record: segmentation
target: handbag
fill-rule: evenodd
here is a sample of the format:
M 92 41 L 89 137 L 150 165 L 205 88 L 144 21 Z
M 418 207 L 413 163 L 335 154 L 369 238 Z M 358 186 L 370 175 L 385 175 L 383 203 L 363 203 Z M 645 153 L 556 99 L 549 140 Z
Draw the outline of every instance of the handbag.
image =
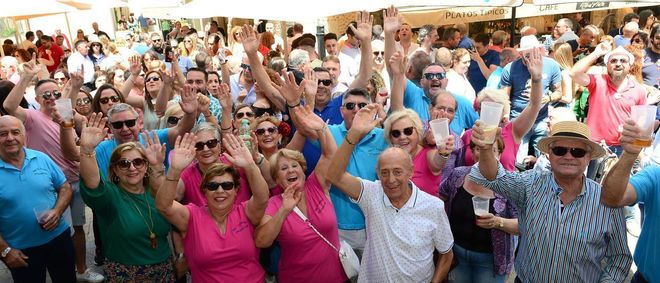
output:
M 355 253 L 350 244 L 343 240 L 340 241 L 340 248 L 338 249 L 315 228 L 304 214 L 300 211 L 298 207 L 294 207 L 294 210 L 299 217 L 303 219 L 307 223 L 309 227 L 313 229 L 319 237 L 336 251 L 338 252 L 340 261 L 345 273 L 349 279 L 357 276 L 359 272 L 360 267 L 360 263 L 356 253 Z

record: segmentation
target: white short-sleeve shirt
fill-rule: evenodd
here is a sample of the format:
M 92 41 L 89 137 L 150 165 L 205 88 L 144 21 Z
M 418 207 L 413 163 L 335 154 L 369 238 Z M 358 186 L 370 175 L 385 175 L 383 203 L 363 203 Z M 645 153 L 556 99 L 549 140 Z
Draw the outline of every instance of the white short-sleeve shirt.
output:
M 401 209 L 397 209 L 392 205 L 384 191 L 380 181 L 370 181 L 361 179 L 362 185 L 361 195 L 356 202 L 365 214 L 367 239 L 361 265 L 358 282 L 427 282 L 431 281 L 435 268 L 433 261 L 433 249 L 437 250 L 443 254 L 449 252 L 453 245 L 453 237 L 442 200 L 432 196 L 422 191 L 410 181 L 409 185 L 412 190 L 412 195 Z

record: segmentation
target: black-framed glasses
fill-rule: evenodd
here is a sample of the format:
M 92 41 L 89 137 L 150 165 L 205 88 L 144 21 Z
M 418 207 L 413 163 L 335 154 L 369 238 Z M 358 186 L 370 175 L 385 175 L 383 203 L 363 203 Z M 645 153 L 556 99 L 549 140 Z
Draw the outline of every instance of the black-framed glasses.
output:
M 402 133 L 406 136 L 410 136 L 412 135 L 414 131 L 414 127 L 411 126 L 411 127 L 404 128 L 403 131 L 399 130 L 391 130 L 390 135 L 394 138 L 399 138 L 402 134 Z
M 177 125 L 178 123 L 181 119 L 181 117 L 179 117 L 171 116 L 167 118 L 167 123 L 171 125 Z
M 195 144 L 195 147 L 197 151 L 203 151 L 205 146 L 209 148 L 210 149 L 215 148 L 218 144 L 218 139 L 212 139 L 205 142 L 200 141 Z
M 344 105 L 343 107 L 350 111 L 350 110 L 354 110 L 356 107 L 357 105 L 358 109 L 361 109 L 367 106 L 367 103 L 363 102 L 359 103 L 349 102 L 345 104 Z
M 629 63 L 628 59 L 622 58 L 613 58 L 609 60 L 609 63 L 612 64 L 616 64 L 620 62 L 621 64 L 625 64 Z
M 260 135 L 259 136 L 263 135 L 267 132 L 272 135 L 273 134 L 278 132 L 280 130 L 276 127 L 271 127 L 267 128 L 263 128 L 257 129 L 255 131 L 256 135 Z
M 117 167 L 121 170 L 129 170 L 131 166 L 131 165 L 136 169 L 141 169 L 145 167 L 147 163 L 146 159 L 140 158 L 135 158 L 137 159 L 130 160 L 126 159 L 122 159 L 117 162 Z
M 113 128 L 117 130 L 119 130 L 123 128 L 125 124 L 127 128 L 135 127 L 137 119 L 129 119 L 131 120 L 118 121 L 112 122 L 110 123 Z
M 446 73 L 442 72 L 440 73 L 426 73 L 424 74 L 424 78 L 428 80 L 433 80 L 434 78 L 438 80 L 441 80 L 446 78 Z
M 86 97 L 84 98 L 80 98 L 76 100 L 76 105 L 79 106 L 88 104 L 92 101 L 88 98 Z
M 228 181 L 226 182 L 210 182 L 206 183 L 205 188 L 209 191 L 215 191 L 221 188 L 225 191 L 233 190 L 236 186 L 234 182 Z
M 384 51 L 377 51 L 373 52 L 373 55 L 376 57 L 380 55 L 380 56 L 384 56 Z
M 241 63 L 240 68 L 247 70 L 251 72 L 252 71 L 251 66 L 244 63 Z
M 557 156 L 564 156 L 569 151 L 571 155 L 576 158 L 581 158 L 585 156 L 586 155 L 588 151 L 584 149 L 580 148 L 572 148 L 557 146 L 551 148 L 552 153 Z
M 252 112 L 239 112 L 236 115 L 236 117 L 237 119 L 241 119 L 245 117 L 251 118 L 254 117 L 255 114 Z
M 53 92 L 46 91 L 41 95 L 44 100 L 48 100 L 53 99 L 51 98 L 57 99 L 61 98 L 62 94 L 60 91 L 51 91 Z
M 252 109 L 254 113 L 255 117 L 261 117 L 267 114 L 270 116 L 275 116 L 275 111 L 270 108 L 264 108 L 254 107 L 253 105 Z
M 319 78 L 318 83 L 318 85 L 324 84 L 322 85 L 326 86 L 330 86 L 332 84 L 332 80 L 331 79 L 321 80 Z
M 156 76 L 152 76 L 154 77 L 149 77 L 145 79 L 145 82 L 149 82 L 153 81 L 156 82 L 161 80 L 161 78 Z
M 159 39 L 152 39 L 152 42 L 160 42 L 163 40 Z
M 115 95 L 107 97 L 104 97 L 99 99 L 99 102 L 102 104 L 106 104 L 110 102 L 108 101 L 113 101 L 111 102 L 116 103 L 119 101 L 119 97 Z

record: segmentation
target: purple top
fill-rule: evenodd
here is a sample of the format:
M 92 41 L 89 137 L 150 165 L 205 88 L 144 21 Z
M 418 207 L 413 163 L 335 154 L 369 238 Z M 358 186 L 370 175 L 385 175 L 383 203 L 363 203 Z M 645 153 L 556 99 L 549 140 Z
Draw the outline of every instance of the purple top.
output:
M 515 244 L 513 235 L 497 229 L 491 229 L 491 235 L 493 248 L 494 262 L 494 269 L 497 274 L 502 275 L 509 273 L 512 269 L 514 262 Z M 471 166 L 456 167 L 440 185 L 439 194 L 441 198 L 448 199 L 445 203 L 445 207 L 448 217 L 452 219 L 451 208 L 453 199 L 456 194 L 458 189 L 463 186 L 465 178 L 470 172 Z M 517 218 L 517 211 L 515 205 L 495 192 L 495 197 L 493 204 L 495 215 L 504 218 Z

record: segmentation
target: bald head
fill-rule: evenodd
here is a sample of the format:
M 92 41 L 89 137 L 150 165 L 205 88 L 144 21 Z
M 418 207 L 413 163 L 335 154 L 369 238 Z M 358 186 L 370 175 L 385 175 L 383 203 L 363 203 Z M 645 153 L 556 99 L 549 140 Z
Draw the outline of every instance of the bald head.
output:
M 411 170 L 413 166 L 412 161 L 410 154 L 403 149 L 398 147 L 390 147 L 383 151 L 380 155 L 378 161 L 377 168 L 378 172 L 386 164 L 391 165 L 395 165 L 400 166 L 406 169 Z
M 4 126 L 5 125 L 14 125 L 21 129 L 21 133 L 25 133 L 25 128 L 21 120 L 13 116 L 9 115 L 4 115 L 6 116 L 0 116 L 0 127 Z
M 18 118 L 7 115 L 0 117 L 0 158 L 7 162 L 14 160 L 23 153 L 23 147 L 25 143 L 25 129 L 23 123 Z

